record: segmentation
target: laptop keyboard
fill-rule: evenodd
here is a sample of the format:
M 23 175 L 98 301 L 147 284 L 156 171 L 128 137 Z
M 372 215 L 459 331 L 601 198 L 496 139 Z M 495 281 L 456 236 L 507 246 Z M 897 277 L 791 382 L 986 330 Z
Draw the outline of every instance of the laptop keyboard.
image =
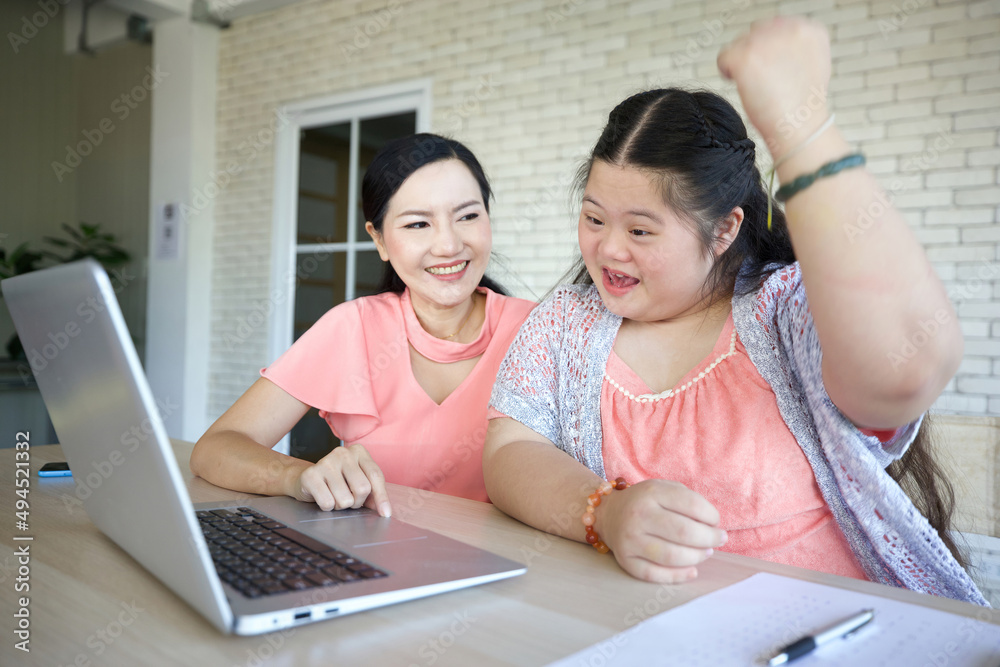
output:
M 385 577 L 386 573 L 340 550 L 335 549 L 250 508 L 240 507 L 234 511 L 225 509 L 200 511 L 196 513 L 220 578 L 248 597 L 252 598 Z

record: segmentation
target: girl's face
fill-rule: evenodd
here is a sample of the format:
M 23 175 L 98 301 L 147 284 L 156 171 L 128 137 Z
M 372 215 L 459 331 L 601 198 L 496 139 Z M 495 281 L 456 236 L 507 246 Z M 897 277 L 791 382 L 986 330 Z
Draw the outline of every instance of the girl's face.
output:
M 469 298 L 483 276 L 490 257 L 492 240 L 489 218 L 478 183 L 468 168 L 458 159 L 450 159 L 422 166 L 408 177 L 392 197 L 386 212 L 381 233 L 376 232 L 370 220 L 365 227 L 375 242 L 381 259 L 389 262 L 409 289 L 413 303 L 447 308 L 460 305 Z
M 633 167 L 620 167 L 595 159 L 586 185 L 578 229 L 579 243 L 585 264 L 607 308 L 614 313 L 627 319 L 644 322 L 657 322 L 675 320 L 700 311 L 707 306 L 703 286 L 714 262 L 700 240 L 692 223 L 682 218 L 664 202 L 661 193 L 645 173 Z

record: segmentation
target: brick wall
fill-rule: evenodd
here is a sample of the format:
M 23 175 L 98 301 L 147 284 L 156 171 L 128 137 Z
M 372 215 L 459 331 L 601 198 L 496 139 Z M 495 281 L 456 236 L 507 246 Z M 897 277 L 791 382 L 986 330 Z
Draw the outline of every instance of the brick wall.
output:
M 417 77 L 434 78 L 433 130 L 457 137 L 477 153 L 495 184 L 494 247 L 510 268 L 493 272 L 522 296 L 543 295 L 566 269 L 575 251 L 575 213 L 568 198 L 571 179 L 611 108 L 627 95 L 652 86 L 704 84 L 736 101 L 735 90 L 719 78 L 714 64 L 718 48 L 753 21 L 777 14 L 808 13 L 828 24 L 833 41 L 834 79 L 830 91 L 839 126 L 869 157 L 869 164 L 919 236 L 956 301 L 966 336 L 966 361 L 937 406 L 943 412 L 1000 414 L 1000 260 L 997 256 L 1000 201 L 1000 0 L 953 2 L 927 0 L 754 2 L 747 0 L 618 2 L 614 0 L 516 0 L 419 2 L 326 0 L 304 3 L 238 21 L 222 35 L 219 66 L 218 169 L 236 160 L 244 169 L 217 197 L 210 419 L 217 417 L 255 378 L 257 369 L 267 363 L 266 327 L 256 327 L 238 346 L 226 341 L 268 297 L 273 159 L 272 145 L 257 138 L 282 104 Z

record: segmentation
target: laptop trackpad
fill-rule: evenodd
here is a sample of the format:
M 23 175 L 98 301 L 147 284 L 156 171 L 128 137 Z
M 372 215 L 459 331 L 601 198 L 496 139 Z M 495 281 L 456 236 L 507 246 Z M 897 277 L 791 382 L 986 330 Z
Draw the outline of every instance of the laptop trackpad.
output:
M 289 526 L 346 550 L 359 549 L 370 546 L 379 546 L 396 542 L 412 541 L 426 538 L 427 533 L 401 521 L 383 518 L 370 509 L 364 508 L 353 510 L 322 511 L 315 504 L 300 502 L 287 497 L 254 499 L 250 506 Z

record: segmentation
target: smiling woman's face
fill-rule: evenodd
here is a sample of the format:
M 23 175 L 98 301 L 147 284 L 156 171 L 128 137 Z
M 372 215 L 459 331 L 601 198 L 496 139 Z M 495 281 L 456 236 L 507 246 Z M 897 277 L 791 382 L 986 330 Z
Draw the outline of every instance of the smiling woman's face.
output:
M 492 242 L 490 223 L 479 185 L 471 172 L 459 159 L 449 159 L 424 166 L 412 173 L 391 198 L 385 215 L 381 234 L 375 231 L 370 221 L 366 226 L 375 241 L 382 260 L 389 261 L 396 272 L 409 289 L 411 298 L 416 303 L 424 302 L 440 307 L 455 307 L 465 302 L 479 284 L 489 261 Z
M 592 166 L 585 189 L 578 231 L 580 249 L 589 273 L 609 310 L 627 319 L 646 322 L 655 322 L 676 319 L 700 310 L 703 304 L 703 287 L 713 265 L 713 258 L 705 250 L 692 225 L 664 202 L 659 190 L 644 172 L 632 167 L 619 167 L 596 159 Z

